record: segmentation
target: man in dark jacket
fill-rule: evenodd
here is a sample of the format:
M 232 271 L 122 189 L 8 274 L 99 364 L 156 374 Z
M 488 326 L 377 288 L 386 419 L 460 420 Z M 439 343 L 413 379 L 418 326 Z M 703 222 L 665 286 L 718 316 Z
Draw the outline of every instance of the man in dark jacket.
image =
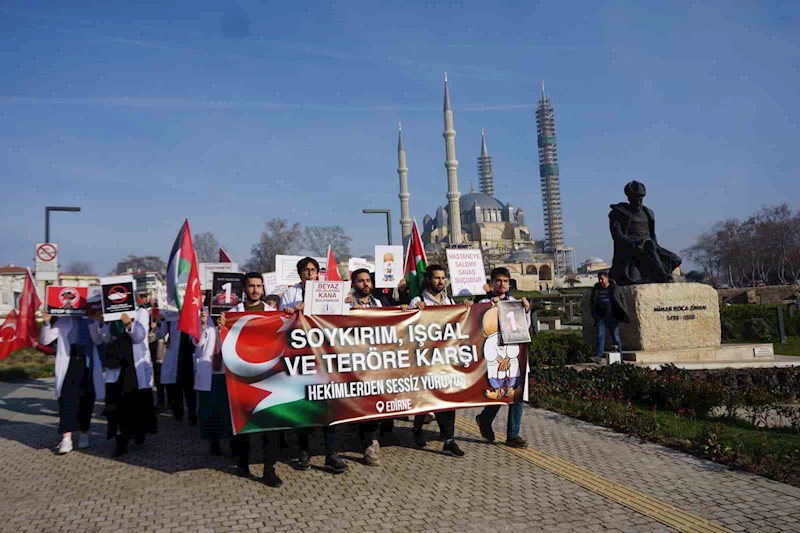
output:
M 629 317 L 624 296 L 614 281 L 610 280 L 607 272 L 600 272 L 598 276 L 598 283 L 594 286 L 590 299 L 590 307 L 596 330 L 596 341 L 594 361 L 598 363 L 602 360 L 604 350 L 606 333 L 611 332 L 620 352 L 622 352 L 622 343 L 619 331 L 619 322 L 629 322 Z

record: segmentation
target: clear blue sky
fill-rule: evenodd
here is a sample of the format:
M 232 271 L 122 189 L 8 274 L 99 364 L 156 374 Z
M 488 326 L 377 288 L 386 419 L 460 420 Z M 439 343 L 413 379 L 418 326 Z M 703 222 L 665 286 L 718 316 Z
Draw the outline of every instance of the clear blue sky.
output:
M 746 216 L 763 205 L 787 201 L 800 208 L 798 144 L 800 137 L 800 4 L 789 2 L 494 2 L 383 2 L 365 1 L 285 2 L 123 1 L 34 2 L 5 0 L 0 5 L 0 169 L 2 188 L 0 263 L 31 264 L 34 242 L 42 239 L 44 205 L 80 205 L 81 214 L 53 214 L 51 239 L 61 244 L 62 263 L 86 259 L 102 274 L 128 253 L 166 256 L 183 218 L 189 217 L 194 232 L 213 231 L 236 261 L 245 262 L 267 219 L 276 215 L 307 225 L 342 225 L 354 239 L 353 252 L 368 253 L 385 239 L 382 219 L 361 214 L 361 208 L 392 208 L 396 241 L 400 232 L 396 149 L 397 121 L 403 121 L 413 215 L 419 220 L 446 201 L 442 112 L 443 72 L 449 73 L 455 120 L 460 192 L 475 184 L 482 126 L 494 161 L 496 196 L 524 208 L 536 238 L 543 237 L 534 109 L 542 79 L 555 105 L 566 238 L 581 260 L 595 255 L 611 261 L 611 242 L 607 229 L 608 204 L 623 200 L 622 187 L 634 178 L 648 186 L 646 204 L 655 210 L 661 244 L 679 251 L 716 219 Z

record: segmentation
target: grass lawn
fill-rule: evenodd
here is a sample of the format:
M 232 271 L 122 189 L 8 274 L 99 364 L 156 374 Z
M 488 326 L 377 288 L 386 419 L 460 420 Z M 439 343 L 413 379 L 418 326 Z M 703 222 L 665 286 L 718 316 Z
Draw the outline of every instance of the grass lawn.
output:
M 787 336 L 787 344 L 774 343 L 774 350 L 777 355 L 800 356 L 800 336 Z
M 8 357 L 0 362 L 0 381 L 17 381 L 35 378 L 50 377 L 54 376 L 54 357 L 42 354 L 32 348 L 24 348 L 13 353 Z

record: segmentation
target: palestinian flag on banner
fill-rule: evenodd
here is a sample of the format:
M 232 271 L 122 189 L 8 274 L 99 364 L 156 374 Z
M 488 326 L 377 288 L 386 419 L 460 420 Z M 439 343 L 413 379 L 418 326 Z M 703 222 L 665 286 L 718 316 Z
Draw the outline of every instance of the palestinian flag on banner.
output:
M 404 277 L 409 288 L 409 294 L 412 299 L 416 296 L 421 296 L 424 279 L 424 275 L 427 264 L 427 260 L 423 245 L 415 220 L 412 226 L 412 231 L 407 247 L 404 269 Z
M 178 330 L 192 335 L 197 340 L 200 336 L 199 312 L 202 307 L 202 294 L 200 289 L 199 274 L 195 253 L 192 243 L 188 218 L 181 228 L 174 242 L 170 255 L 167 270 L 167 295 L 168 303 L 176 307 L 180 313 Z

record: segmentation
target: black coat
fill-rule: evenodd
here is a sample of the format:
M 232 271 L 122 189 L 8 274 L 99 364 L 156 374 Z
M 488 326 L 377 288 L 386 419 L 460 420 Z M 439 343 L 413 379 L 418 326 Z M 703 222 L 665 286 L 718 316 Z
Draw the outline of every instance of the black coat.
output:
M 621 322 L 630 322 L 630 319 L 625 298 L 618 286 L 613 279 L 609 279 L 609 289 L 611 290 L 612 308 L 612 314 L 613 318 Z M 602 287 L 599 282 L 595 284 L 590 297 L 590 311 L 593 319 L 598 319 L 596 314 L 598 295 L 598 290 Z

